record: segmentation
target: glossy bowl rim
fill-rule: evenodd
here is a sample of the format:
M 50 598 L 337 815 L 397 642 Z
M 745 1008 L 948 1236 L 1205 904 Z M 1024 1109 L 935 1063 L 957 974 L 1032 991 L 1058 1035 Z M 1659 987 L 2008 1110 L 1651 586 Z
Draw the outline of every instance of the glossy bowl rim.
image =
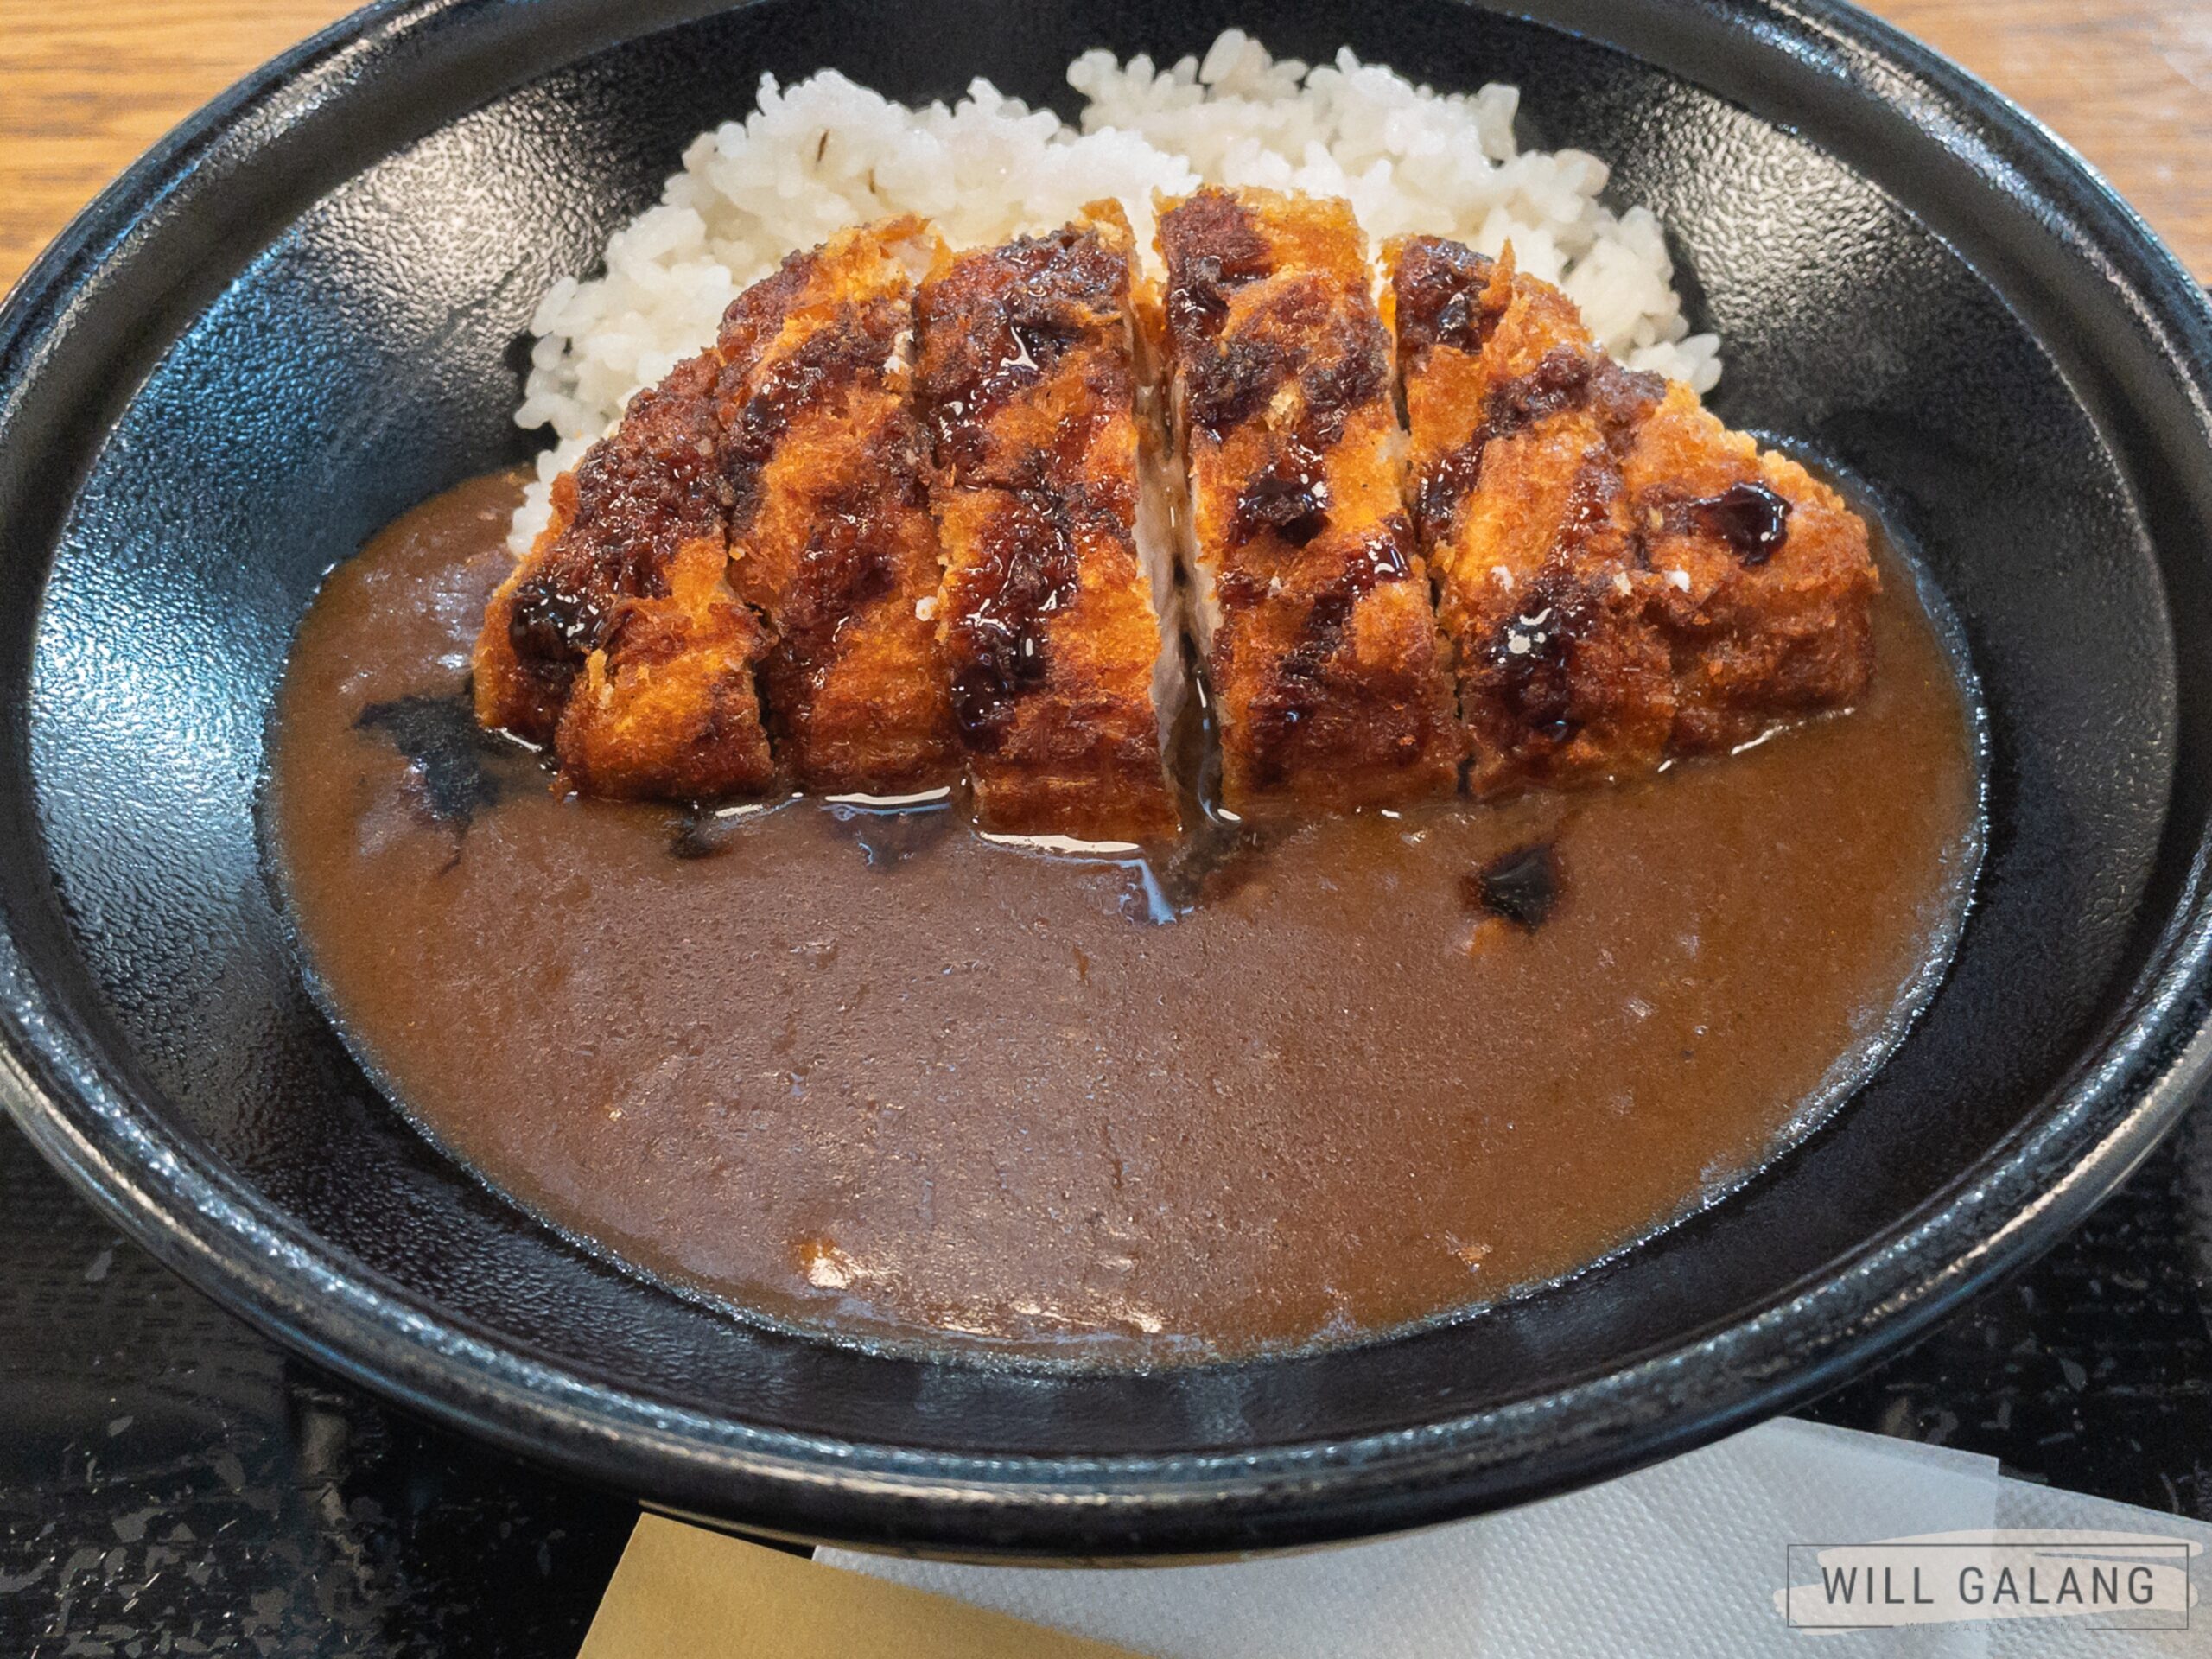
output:
M 1815 1394 L 1914 1336 L 1974 1290 L 2050 1245 L 2126 1176 L 2193 1100 L 2212 1066 L 2203 1009 L 2212 938 L 2200 837 L 2191 880 L 2134 983 L 2126 1024 L 2089 1048 L 2049 1110 L 2016 1128 L 1937 1198 L 1751 1317 L 1624 1368 L 1510 1405 L 1390 1433 L 1173 1456 L 982 1456 L 840 1440 L 750 1426 L 592 1379 L 460 1322 L 321 1246 L 213 1158 L 132 1103 L 133 1087 L 24 951 L 14 914 L 0 906 L 0 1099 L 43 1154 L 129 1236 L 222 1305 L 315 1361 L 413 1409 L 518 1453 L 681 1513 L 735 1518 L 787 1535 L 998 1554 L 1095 1555 L 1281 1548 L 1402 1529 L 1543 1496 L 1688 1449 Z M 2194 435 L 2212 454 L 2212 306 L 2139 216 L 2064 143 L 1999 94 L 1897 31 L 1839 0 L 1696 0 L 1680 9 L 1808 67 L 1834 96 L 1887 104 L 1985 183 L 2057 216 L 2042 225 L 2120 288 L 2200 418 Z M 196 169 L 220 170 L 225 146 L 263 152 L 345 92 L 347 74 L 438 48 L 437 30 L 499 10 L 499 0 L 386 0 L 339 22 L 256 72 L 178 127 L 78 216 L 0 303 L 0 448 L 29 382 L 67 341 L 72 308 L 146 221 L 191 202 Z M 1638 13 L 1596 0 L 1560 0 L 1513 10 L 1637 52 Z M 549 6 L 543 34 L 588 44 L 588 0 Z M 634 8 L 632 34 L 720 9 L 696 0 Z

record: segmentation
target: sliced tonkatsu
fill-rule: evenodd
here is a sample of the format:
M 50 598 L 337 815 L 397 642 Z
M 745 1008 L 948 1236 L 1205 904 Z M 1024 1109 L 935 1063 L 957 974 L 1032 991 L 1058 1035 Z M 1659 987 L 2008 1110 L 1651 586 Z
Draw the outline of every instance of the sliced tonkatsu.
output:
M 1206 187 L 1160 214 L 1165 302 L 1141 279 L 1120 207 L 1101 202 L 1062 230 L 957 256 L 912 218 L 843 232 L 738 296 L 713 348 L 676 368 L 554 486 L 550 524 L 488 607 L 474 664 L 479 719 L 549 747 L 570 786 L 604 797 L 709 799 L 779 789 L 901 796 L 969 777 L 986 830 L 1149 841 L 1178 830 L 1166 734 L 1185 687 L 1179 633 L 1187 613 L 1220 737 L 1222 805 L 1236 814 L 1385 805 L 1446 793 L 1462 773 L 1474 795 L 1647 772 L 1671 756 L 1722 751 L 1864 693 L 1873 671 L 1869 602 L 1878 586 L 1865 525 L 1832 489 L 1712 417 L 1688 388 L 1614 364 L 1561 291 L 1451 241 L 1420 236 L 1392 245 L 1378 311 L 1363 234 L 1345 202 Z M 1154 412 L 1165 377 L 1173 436 Z
M 1712 752 L 1750 740 L 1781 719 L 1849 703 L 1864 691 L 1873 668 L 1868 602 L 1878 586 L 1865 525 L 1832 489 L 1710 416 L 1688 386 L 1622 369 L 1596 347 L 1573 303 L 1557 289 L 1455 243 L 1422 236 L 1394 245 L 1386 262 L 1409 437 L 1408 494 L 1437 587 L 1440 622 L 1453 646 L 1471 791 L 1477 795 L 1649 771 L 1669 755 Z
M 918 300 L 920 404 L 935 446 L 932 500 L 946 569 L 935 613 L 979 822 L 994 832 L 1060 834 L 1095 840 L 1150 840 L 1173 834 L 1179 821 L 1163 760 L 1165 734 L 1182 688 L 1172 543 L 1141 487 L 1141 458 L 1153 440 L 1139 393 L 1153 362 L 1133 291 L 1132 235 L 1118 204 L 1103 202 L 1064 230 L 948 258 L 922 285 Z
M 1347 202 L 1209 188 L 1167 207 L 1160 221 L 1176 433 L 1188 474 L 1182 533 L 1193 583 L 1193 624 L 1219 727 L 1224 804 L 1240 813 L 1279 804 L 1324 809 L 1398 803 L 1449 791 L 1457 779 L 1459 742 L 1426 572 L 1402 498 L 1402 444 L 1392 400 L 1389 343 L 1373 299 L 1364 238 Z
M 1681 754 L 1721 753 L 1757 738 L 1781 721 L 1849 705 L 1865 695 L 1876 659 L 1868 607 L 1880 586 L 1866 525 L 1836 492 L 1793 461 L 1721 425 L 1687 385 L 1672 382 L 1624 461 L 1623 486 L 1637 508 L 1639 556 L 1653 574 L 1657 613 L 1669 639 L 1676 698 L 1670 747 Z
M 761 684 L 781 776 L 799 790 L 898 794 L 943 785 L 957 775 L 958 758 L 948 687 L 929 615 L 941 572 L 936 531 L 928 509 L 926 446 L 912 401 L 913 275 L 933 260 L 941 245 L 919 222 L 907 219 L 842 232 L 741 295 L 727 311 L 717 346 L 716 442 L 729 499 L 730 583 L 765 620 L 772 640 L 762 664 Z
M 1452 243 L 1421 237 L 1393 250 L 1390 296 L 1408 428 L 1408 493 L 1437 587 L 1440 623 L 1453 646 L 1471 791 L 1480 796 L 1522 782 L 1563 782 L 1647 770 L 1665 756 L 1675 702 L 1669 647 L 1649 616 L 1649 584 L 1637 565 L 1628 504 L 1618 485 L 1621 449 L 1665 391 L 1663 380 L 1624 370 L 1592 346 L 1573 304 L 1554 289 L 1516 280 L 1510 259 L 1494 263 Z
M 550 749 L 565 779 L 582 792 L 613 798 L 709 798 L 760 791 L 775 772 L 755 688 L 754 666 L 768 648 L 767 634 L 726 582 L 728 538 L 713 392 L 720 365 L 711 352 L 690 360 L 632 401 L 617 429 L 553 484 L 553 518 L 490 603 L 474 656 L 474 693 L 479 721 Z
M 912 400 L 912 268 L 925 267 L 939 245 L 911 219 L 843 232 L 741 294 L 727 312 L 717 344 L 636 397 L 617 429 L 554 484 L 552 522 L 491 603 L 474 655 L 479 720 L 551 747 L 565 780 L 585 794 L 710 799 L 778 787 L 890 794 L 942 786 L 957 772 L 950 700 L 928 613 L 941 572 L 926 493 L 925 445 Z

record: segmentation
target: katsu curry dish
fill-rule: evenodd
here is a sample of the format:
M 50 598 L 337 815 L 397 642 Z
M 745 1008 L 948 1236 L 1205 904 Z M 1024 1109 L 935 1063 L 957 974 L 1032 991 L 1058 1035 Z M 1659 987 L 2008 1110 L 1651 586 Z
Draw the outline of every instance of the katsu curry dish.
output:
M 1157 1364 L 1374 1338 L 1580 1273 L 1731 1191 L 1841 1104 L 1878 1065 L 1938 982 L 1973 884 L 1981 790 L 1974 706 L 1937 600 L 1857 486 L 1725 423 L 1704 405 L 1718 353 L 1687 333 L 1655 220 L 1601 205 L 1602 163 L 1515 148 L 1510 98 L 1440 96 L 1350 59 L 1309 71 L 1236 35 L 1171 70 L 1090 54 L 1069 73 L 1099 118 L 1047 137 L 1014 104 L 855 116 L 851 84 L 764 90 L 761 113 L 696 144 L 664 200 L 610 243 L 606 275 L 547 296 L 523 416 L 563 436 L 541 473 L 482 476 L 417 507 L 333 570 L 302 628 L 276 712 L 264 821 L 271 865 L 318 994 L 355 1054 L 417 1128 L 507 1198 L 620 1264 L 750 1317 L 842 1340 L 1070 1364 Z M 1488 196 L 1437 196 L 1418 169 L 1209 181 L 1210 136 L 1309 119 L 1306 171 L 1325 167 L 1347 99 L 1387 96 L 1463 137 Z M 1097 138 L 1140 137 L 1161 158 L 1040 224 L 1016 178 L 1001 210 L 883 185 L 868 143 L 972 141 L 1027 118 L 1033 164 L 1067 188 Z M 797 156 L 798 175 L 882 208 L 805 241 L 727 181 Z

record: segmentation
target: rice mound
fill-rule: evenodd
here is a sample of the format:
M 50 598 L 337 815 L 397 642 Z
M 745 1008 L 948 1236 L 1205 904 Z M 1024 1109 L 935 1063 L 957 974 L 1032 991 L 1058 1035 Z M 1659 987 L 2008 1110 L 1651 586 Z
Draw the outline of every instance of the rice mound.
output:
M 694 139 L 660 200 L 609 238 L 601 276 L 556 282 L 534 313 L 531 365 L 516 423 L 556 433 L 512 527 L 512 544 L 524 550 L 548 519 L 550 482 L 617 419 L 628 397 L 712 341 L 728 302 L 785 257 L 844 227 L 906 212 L 931 218 L 955 247 L 987 245 L 1062 225 L 1089 200 L 1120 199 L 1149 258 L 1153 193 L 1184 194 L 1207 181 L 1347 197 L 1371 239 L 1421 232 L 1452 236 L 1494 256 L 1510 239 L 1521 268 L 1565 289 L 1605 350 L 1625 363 L 1710 390 L 1721 372 L 1717 335 L 1688 334 L 1659 219 L 1641 206 L 1618 213 L 1598 200 L 1609 176 L 1605 161 L 1580 150 L 1519 151 L 1512 132 L 1518 89 L 1494 83 L 1472 94 L 1440 94 L 1341 49 L 1330 65 L 1275 59 L 1243 31 L 1230 29 L 1205 54 L 1161 69 L 1141 53 L 1122 63 L 1097 49 L 1071 64 L 1067 81 L 1085 98 L 1078 130 L 975 79 L 958 103 L 909 109 L 829 70 L 786 88 L 764 74 L 754 113 Z

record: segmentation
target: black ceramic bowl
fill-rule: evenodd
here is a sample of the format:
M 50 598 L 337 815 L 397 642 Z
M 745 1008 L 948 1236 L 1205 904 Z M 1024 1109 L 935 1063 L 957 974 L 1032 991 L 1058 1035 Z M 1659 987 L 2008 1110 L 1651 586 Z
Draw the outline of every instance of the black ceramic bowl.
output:
M 761 0 L 709 16 L 704 0 L 423 0 L 371 9 L 260 73 L 175 133 L 73 225 L 0 312 L 0 1086 L 22 1128 L 128 1231 L 227 1306 L 324 1363 L 452 1424 L 673 1508 L 811 1536 L 1007 1553 L 1187 1552 L 1285 1545 L 1405 1526 L 1536 1496 L 1680 1450 L 1832 1384 L 2063 1232 L 2175 1121 L 2205 1067 L 2207 783 L 2212 783 L 2212 313 L 2168 254 L 2082 165 L 2010 105 L 1874 22 L 1829 0 L 1533 0 L 1533 22 L 1438 0 L 1342 6 L 1199 0 Z M 1444 86 L 1517 81 L 1532 136 L 1612 157 L 1615 196 L 1658 209 L 1729 368 L 1716 405 L 1730 421 L 1790 437 L 1870 480 L 1955 607 L 1991 711 L 1987 858 L 1954 969 L 1901 1051 L 1830 1122 L 1722 1204 L 1577 1281 L 1440 1328 L 1349 1351 L 1156 1372 L 1064 1375 L 863 1353 L 750 1326 L 608 1268 L 507 1206 L 429 1149 L 363 1078 L 306 995 L 257 863 L 254 804 L 271 690 L 320 573 L 410 503 L 528 451 L 509 419 L 534 301 L 652 197 L 693 132 L 748 107 L 756 75 L 836 67 L 907 100 L 956 94 L 973 74 L 1066 108 L 1062 67 L 1090 45 L 1173 57 L 1234 22 L 1308 58 L 1344 44 Z

